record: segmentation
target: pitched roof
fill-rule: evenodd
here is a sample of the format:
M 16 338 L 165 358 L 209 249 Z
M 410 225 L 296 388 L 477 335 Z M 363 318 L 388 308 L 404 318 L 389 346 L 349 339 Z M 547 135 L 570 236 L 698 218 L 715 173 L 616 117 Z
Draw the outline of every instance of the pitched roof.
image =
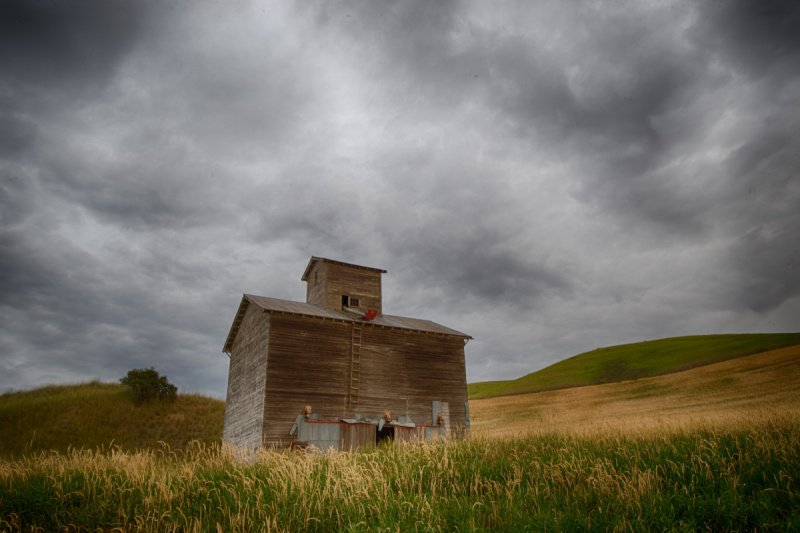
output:
M 383 269 L 359 265 L 321 257 L 312 256 L 301 278 L 301 281 L 307 281 L 311 269 L 314 264 L 318 262 L 325 262 L 340 265 L 382 273 L 386 273 L 387 271 Z
M 284 313 L 322 319 L 330 319 L 345 322 L 359 322 L 367 326 L 373 326 L 461 337 L 467 339 L 473 338 L 469 335 L 428 320 L 382 314 L 370 321 L 361 321 L 342 311 L 325 308 L 317 305 L 254 295 L 244 294 L 224 346 L 223 352 L 230 353 L 235 338 L 244 315 L 251 304 L 257 306 L 265 311 L 270 312 Z

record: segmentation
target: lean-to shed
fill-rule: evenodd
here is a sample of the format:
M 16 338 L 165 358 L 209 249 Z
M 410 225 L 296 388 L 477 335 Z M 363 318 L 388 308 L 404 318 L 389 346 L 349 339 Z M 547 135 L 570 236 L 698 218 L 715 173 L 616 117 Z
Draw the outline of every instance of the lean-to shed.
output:
M 469 427 L 464 347 L 470 336 L 428 320 L 382 314 L 381 277 L 385 270 L 312 256 L 301 278 L 308 285 L 306 302 L 289 301 L 247 294 L 243 296 L 223 349 L 230 357 L 230 361 L 223 440 L 241 447 L 288 446 L 298 439 L 295 422 L 303 423 L 299 415 L 310 405 L 314 411 L 305 430 L 323 430 L 330 443 L 340 437 L 340 448 L 356 429 L 354 425 L 345 430 L 323 427 L 322 423 L 353 424 L 385 419 L 373 431 L 377 438 L 396 426 L 397 437 L 405 439 L 412 433 L 426 436 L 434 429 L 451 434 L 467 434 Z M 370 438 L 361 436 L 361 445 L 371 445 Z

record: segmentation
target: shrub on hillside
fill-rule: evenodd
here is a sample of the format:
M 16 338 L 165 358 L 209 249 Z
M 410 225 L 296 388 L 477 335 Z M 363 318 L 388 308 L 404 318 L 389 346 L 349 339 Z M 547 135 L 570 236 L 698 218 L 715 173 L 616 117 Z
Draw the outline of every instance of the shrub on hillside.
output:
M 127 375 L 120 379 L 120 383 L 131 388 L 133 396 L 134 402 L 138 404 L 155 399 L 173 401 L 176 397 L 177 391 L 177 387 L 169 383 L 166 376 L 162 376 L 152 367 L 145 369 L 135 369 L 128 371 Z

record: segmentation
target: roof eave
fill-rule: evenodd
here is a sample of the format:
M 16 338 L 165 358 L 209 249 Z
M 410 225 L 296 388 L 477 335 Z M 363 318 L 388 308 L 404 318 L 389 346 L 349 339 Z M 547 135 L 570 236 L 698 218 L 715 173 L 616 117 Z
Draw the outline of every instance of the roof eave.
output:
M 387 273 L 386 269 L 383 269 L 350 263 L 317 256 L 312 256 L 301 278 L 301 281 L 308 281 L 308 276 L 312 267 L 315 262 L 325 262 L 367 270 L 382 273 Z
M 469 340 L 474 338 L 469 335 L 436 323 L 432 323 L 449 331 L 438 331 L 430 329 L 423 329 L 410 326 L 402 326 L 378 323 L 370 321 L 363 321 L 340 312 L 335 314 L 339 316 L 323 316 L 290 310 L 268 309 L 259 302 L 260 297 L 248 295 L 244 293 L 222 351 L 230 355 L 237 335 L 245 314 L 251 304 L 268 313 L 286 314 L 321 320 L 334 320 L 348 323 L 359 322 L 364 325 L 400 331 L 408 331 L 420 333 L 463 338 Z M 391 317 L 395 318 L 407 318 L 405 317 Z
M 245 293 L 242 298 L 225 343 L 222 352 L 230 355 L 232 350 L 233 344 L 244 316 L 249 306 L 250 302 Z

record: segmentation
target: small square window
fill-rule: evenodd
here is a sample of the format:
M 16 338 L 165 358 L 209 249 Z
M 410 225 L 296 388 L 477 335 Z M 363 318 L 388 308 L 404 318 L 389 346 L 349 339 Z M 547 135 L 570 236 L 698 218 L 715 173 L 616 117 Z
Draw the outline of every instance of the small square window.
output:
M 349 307 L 358 307 L 360 302 L 358 298 L 351 298 L 353 297 L 350 298 Z

